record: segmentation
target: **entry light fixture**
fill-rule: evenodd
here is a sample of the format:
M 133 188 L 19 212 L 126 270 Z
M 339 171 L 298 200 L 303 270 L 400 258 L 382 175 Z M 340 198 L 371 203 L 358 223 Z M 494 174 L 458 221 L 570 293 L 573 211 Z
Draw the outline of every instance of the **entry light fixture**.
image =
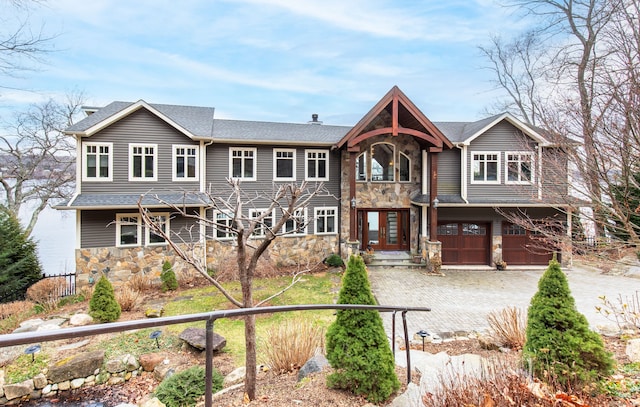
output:
M 351 208 L 354 209 L 356 208 L 356 198 L 354 197 L 352 197 L 350 202 L 351 204 Z
M 438 198 L 436 197 L 435 197 L 432 202 L 433 209 L 434 208 L 438 208 L 439 202 Z

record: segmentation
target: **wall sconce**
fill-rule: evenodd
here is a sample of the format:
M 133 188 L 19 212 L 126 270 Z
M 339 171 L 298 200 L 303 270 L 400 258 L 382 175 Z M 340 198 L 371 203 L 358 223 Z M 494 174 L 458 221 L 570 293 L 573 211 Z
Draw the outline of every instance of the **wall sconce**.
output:
M 439 204 L 439 201 L 437 197 L 436 196 L 432 202 L 432 205 L 434 209 L 437 209 Z
M 356 198 L 354 197 L 353 196 L 350 202 L 351 204 L 351 208 L 354 209 L 356 208 Z

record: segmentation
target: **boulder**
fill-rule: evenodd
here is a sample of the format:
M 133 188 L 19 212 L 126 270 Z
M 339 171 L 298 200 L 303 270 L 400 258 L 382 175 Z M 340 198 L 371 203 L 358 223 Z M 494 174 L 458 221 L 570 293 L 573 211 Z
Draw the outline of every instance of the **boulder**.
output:
M 34 319 L 32 319 L 24 321 L 20 323 L 19 327 L 14 330 L 13 333 L 17 333 L 30 332 L 34 331 L 45 322 L 42 319 L 38 318 Z
M 202 350 L 206 349 L 206 330 L 203 328 L 191 327 L 184 330 L 179 336 L 179 338 L 187 343 L 191 346 L 197 349 Z M 226 345 L 226 339 L 220 335 L 214 332 L 213 335 L 213 346 L 212 351 L 216 352 L 222 350 Z
M 631 362 L 640 362 L 640 339 L 636 338 L 637 339 L 630 339 L 627 343 L 625 351 L 626 354 L 629 358 Z
M 223 387 L 228 387 L 241 382 L 244 381 L 246 374 L 246 367 L 242 366 L 242 367 L 237 368 L 226 376 L 223 381 Z
M 11 400 L 25 396 L 30 395 L 34 389 L 34 385 L 33 380 L 29 379 L 19 383 L 6 385 L 2 388 L 4 388 L 4 396 L 7 400 Z
M 149 372 L 154 371 L 155 367 L 161 364 L 164 359 L 163 355 L 156 353 L 150 354 L 144 354 L 139 357 L 139 362 L 142 367 L 144 371 Z
M 47 376 L 49 381 L 53 383 L 58 383 L 80 377 L 86 377 L 91 375 L 103 365 L 105 350 L 99 350 L 97 351 L 82 353 L 63 359 L 49 366 Z
M 298 381 L 301 381 L 309 375 L 313 373 L 321 372 L 325 367 L 329 366 L 329 363 L 325 356 L 321 354 L 317 354 L 307 361 L 298 372 Z
M 145 310 L 145 316 L 148 318 L 156 318 L 161 317 L 163 312 L 163 308 L 153 308 L 153 307 Z
M 71 316 L 70 321 L 69 319 L 69 324 L 73 326 L 83 326 L 88 325 L 93 323 L 93 319 L 90 315 L 83 313 L 79 313 Z
M 39 373 L 39 374 L 33 377 L 33 380 L 35 389 L 40 389 L 44 388 L 47 384 L 47 380 L 46 376 L 42 373 Z

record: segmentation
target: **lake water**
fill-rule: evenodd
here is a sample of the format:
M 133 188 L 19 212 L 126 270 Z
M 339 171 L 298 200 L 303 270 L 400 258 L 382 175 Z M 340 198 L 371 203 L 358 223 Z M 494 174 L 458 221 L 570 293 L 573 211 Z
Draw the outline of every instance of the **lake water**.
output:
M 32 236 L 37 245 L 38 255 L 44 271 L 46 275 L 53 275 L 71 273 L 75 271 L 75 220 L 76 216 L 75 211 L 62 211 L 47 207 L 40 215 L 37 223 L 33 231 Z M 26 222 L 25 216 L 21 213 L 22 222 Z

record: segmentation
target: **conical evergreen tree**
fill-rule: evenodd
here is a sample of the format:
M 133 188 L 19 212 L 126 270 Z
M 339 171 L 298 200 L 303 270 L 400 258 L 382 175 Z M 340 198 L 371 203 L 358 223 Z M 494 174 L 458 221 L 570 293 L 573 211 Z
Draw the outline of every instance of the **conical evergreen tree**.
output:
M 538 283 L 538 292 L 533 296 L 528 312 L 528 321 L 526 331 L 526 340 L 523 351 L 524 360 L 536 377 L 544 381 L 552 381 L 563 386 L 588 383 L 602 378 L 611 372 L 613 362 L 611 355 L 605 350 L 601 337 L 589 328 L 588 322 L 583 314 L 577 311 L 574 299 L 570 292 L 567 280 L 558 263 L 554 258 Z
M 11 213 L 0 206 L 0 299 L 6 298 L 10 301 L 23 299 L 28 287 L 43 278 L 41 266 L 37 257 L 36 247 L 36 243 L 31 239 L 26 236 L 17 218 Z
M 101 322 L 112 322 L 117 320 L 121 314 L 121 308 L 115 297 L 113 286 L 103 274 L 96 285 L 95 289 L 89 304 L 89 313 L 92 317 Z
M 395 362 L 383 326 L 381 317 L 377 311 L 361 310 L 339 310 L 335 321 L 327 330 L 327 358 L 335 371 L 327 380 L 329 387 L 345 389 L 365 397 L 373 403 L 384 401 L 399 388 L 400 384 L 395 373 Z M 342 281 L 338 304 L 353 304 L 376 305 L 370 286 L 364 262 L 360 256 L 351 256 Z

